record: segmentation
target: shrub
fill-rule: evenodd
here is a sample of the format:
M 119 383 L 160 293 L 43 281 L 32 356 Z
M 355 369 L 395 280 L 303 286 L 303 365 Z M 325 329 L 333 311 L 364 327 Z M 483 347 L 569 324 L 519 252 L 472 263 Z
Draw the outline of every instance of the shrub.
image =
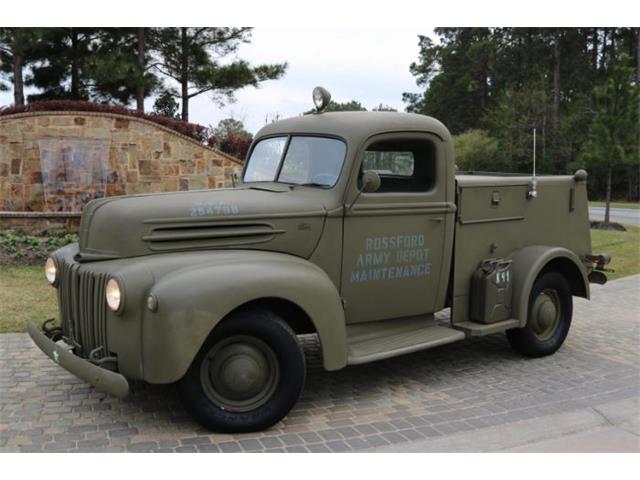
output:
M 207 144 L 212 147 L 217 148 L 223 152 L 234 157 L 242 160 L 246 157 L 252 141 L 251 135 L 245 135 L 232 132 L 228 132 L 223 136 L 219 138 L 212 135 L 208 140 Z
M 469 130 L 469 131 L 453 136 L 456 163 L 460 171 L 498 171 L 503 170 L 504 166 L 501 161 L 498 149 L 498 142 L 493 138 L 484 130 Z
M 7 265 L 21 264 L 22 265 L 39 265 L 52 252 L 57 249 L 70 243 L 77 242 L 79 237 L 76 234 L 63 232 L 59 235 L 37 236 L 27 235 L 20 231 L 12 230 L 6 230 L 0 233 L 0 264 Z

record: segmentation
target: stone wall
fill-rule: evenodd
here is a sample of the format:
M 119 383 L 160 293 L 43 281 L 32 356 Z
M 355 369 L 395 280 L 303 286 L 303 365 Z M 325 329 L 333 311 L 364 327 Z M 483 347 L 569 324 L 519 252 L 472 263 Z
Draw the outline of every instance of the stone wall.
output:
M 240 161 L 217 150 L 205 146 L 187 137 L 149 121 L 120 115 L 89 112 L 35 112 L 0 117 L 0 212 L 79 212 L 89 200 L 106 196 L 141 193 L 231 187 L 231 172 L 240 173 L 242 166 Z

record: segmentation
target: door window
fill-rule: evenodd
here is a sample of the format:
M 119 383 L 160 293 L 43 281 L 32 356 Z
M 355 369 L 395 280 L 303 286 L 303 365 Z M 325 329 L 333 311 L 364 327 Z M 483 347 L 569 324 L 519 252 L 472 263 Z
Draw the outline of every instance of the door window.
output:
M 378 173 L 381 179 L 381 186 L 376 193 L 397 192 L 426 192 L 433 188 L 435 181 L 435 163 L 436 149 L 431 141 L 420 139 L 393 139 L 379 141 L 370 145 L 365 152 L 359 176 L 359 186 L 361 186 L 361 179 L 365 171 L 374 171 Z

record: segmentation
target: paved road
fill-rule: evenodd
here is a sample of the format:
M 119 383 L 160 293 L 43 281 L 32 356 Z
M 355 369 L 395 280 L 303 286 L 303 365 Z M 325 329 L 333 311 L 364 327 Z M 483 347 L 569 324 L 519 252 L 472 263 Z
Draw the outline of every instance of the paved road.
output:
M 611 221 L 623 224 L 624 225 L 631 225 L 640 226 L 640 209 L 611 208 L 610 213 Z M 589 207 L 589 215 L 591 220 L 603 220 L 605 213 L 605 207 Z
M 228 452 L 251 451 L 323 452 L 395 450 L 400 451 L 500 451 L 505 450 L 562 451 L 576 449 L 578 444 L 587 450 L 639 450 L 637 421 L 640 392 L 640 319 L 640 275 L 593 287 L 593 303 L 576 299 L 574 322 L 565 346 L 553 356 L 540 359 L 524 359 L 511 351 L 503 335 L 473 339 L 423 352 L 330 373 L 322 371 L 316 338 L 305 337 L 305 349 L 310 367 L 306 388 L 298 405 L 285 420 L 266 432 L 238 435 L 211 434 L 194 423 L 183 410 L 172 387 L 135 384 L 131 397 L 121 400 L 99 393 L 56 365 L 38 351 L 25 334 L 0 334 L 0 451 L 105 451 Z M 616 417 L 616 412 L 627 412 L 622 420 Z

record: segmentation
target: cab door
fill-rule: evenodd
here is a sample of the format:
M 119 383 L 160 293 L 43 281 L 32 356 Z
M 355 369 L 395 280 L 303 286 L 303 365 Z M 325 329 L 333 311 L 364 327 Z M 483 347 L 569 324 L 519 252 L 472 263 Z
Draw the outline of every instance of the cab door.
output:
M 358 155 L 357 165 L 348 188 L 345 207 L 341 288 L 348 324 L 431 313 L 442 306 L 444 293 L 443 257 L 445 246 L 445 234 L 449 224 L 452 228 L 455 206 L 447 200 L 446 186 L 445 150 L 439 137 L 424 133 L 396 133 L 375 136 L 366 143 Z M 375 193 L 359 193 L 363 173 L 368 170 L 375 170 L 381 178 L 381 186 Z

